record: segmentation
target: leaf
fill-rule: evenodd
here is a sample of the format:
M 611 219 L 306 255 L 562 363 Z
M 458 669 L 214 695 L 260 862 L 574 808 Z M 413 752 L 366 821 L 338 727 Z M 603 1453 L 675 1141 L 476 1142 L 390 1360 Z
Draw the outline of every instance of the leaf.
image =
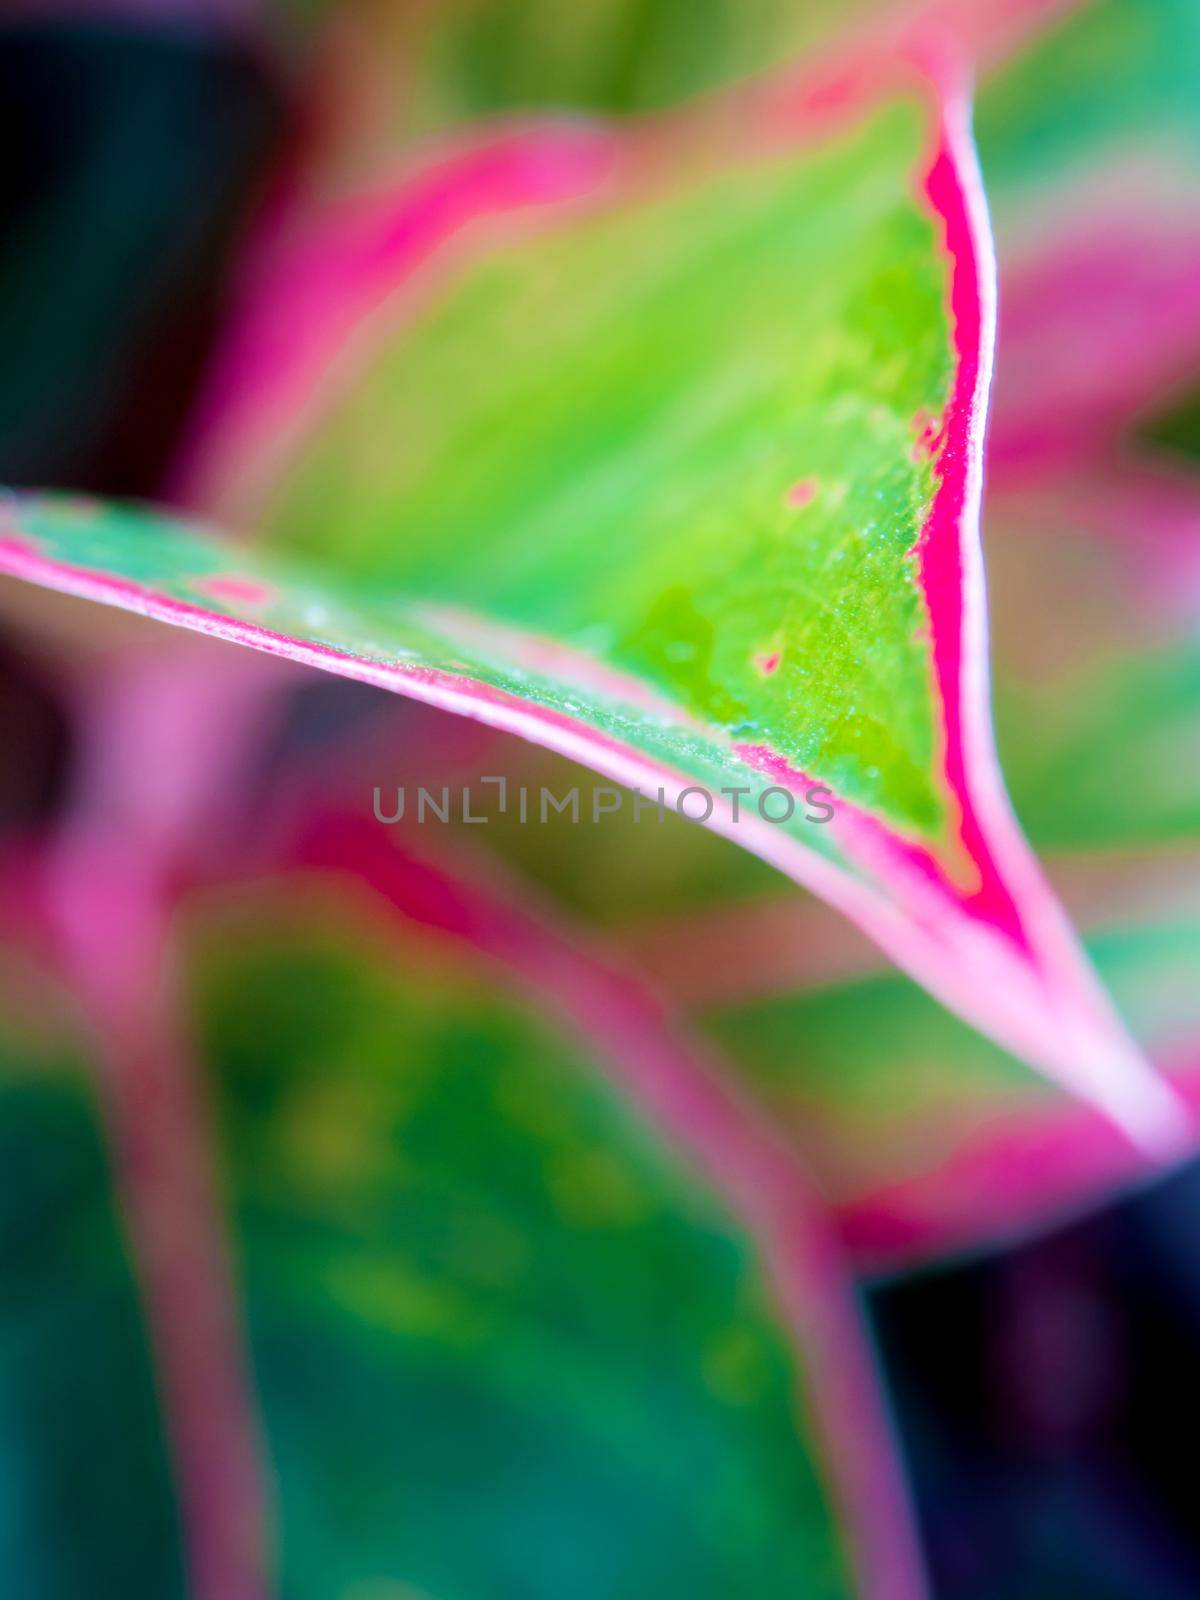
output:
M 686 1572 L 690 1592 L 918 1597 L 923 1591 L 914 1540 L 852 1288 L 820 1203 L 793 1158 L 725 1093 L 707 1061 L 632 980 L 497 895 L 401 854 L 373 824 L 310 828 L 287 867 L 190 900 L 171 917 L 171 966 L 184 968 L 198 1044 L 144 1069 L 168 1031 L 162 989 L 142 990 L 134 939 L 104 916 L 104 869 L 36 872 L 25 932 L 58 927 L 58 955 L 110 1048 L 141 1005 L 145 1031 L 99 1067 L 155 1348 L 197 1596 L 249 1592 L 262 1533 L 245 1520 L 263 1514 L 254 1486 L 239 1479 L 236 1503 L 212 1480 L 207 1504 L 192 1496 L 191 1470 L 238 1455 L 240 1424 L 211 1386 L 213 1251 L 194 1227 L 195 1159 L 169 1131 L 195 1067 L 215 1108 L 266 1452 L 275 1483 L 282 1583 L 289 1594 L 319 1596 L 386 1580 L 447 1594 L 509 1579 L 531 1593 L 655 1594 Z M 237 1527 L 248 1541 L 240 1571 L 214 1564 L 211 1546 Z M 202 1439 L 192 1431 L 196 1397 L 179 1386 L 187 1371 L 211 1406 Z M 187 1137 L 200 1139 L 208 1123 L 194 1114 Z M 117 1529 L 125 1558 L 139 1536 Z
M 1011 505 L 991 524 L 1001 742 L 1018 812 L 1047 856 L 1047 866 L 1142 1045 L 1192 1105 L 1200 1088 L 1200 1009 L 1194 984 L 1200 927 L 1200 820 L 1194 802 L 1199 729 L 1195 621 L 1188 613 L 1179 565 L 1197 503 L 1185 480 L 1115 474 L 1025 496 L 1018 525 L 1008 526 Z M 831 940 L 816 911 L 758 890 L 744 900 L 630 930 L 638 957 L 688 1008 L 779 1121 L 839 1208 L 848 1242 L 866 1267 L 888 1270 L 1039 1227 L 1145 1178 L 1146 1169 L 1097 1119 L 1048 1090 L 1008 1056 L 962 1029 L 900 978 L 873 970 L 869 951 Z M 1159 585 L 1146 585 L 1146 558 L 1158 531 L 1177 545 L 1171 608 Z M 1108 519 L 1094 530 L 1083 512 Z
M 1195 983 L 1200 917 L 1200 818 L 1195 803 L 1200 728 L 1195 619 L 1185 574 L 1198 502 L 1186 475 L 1112 470 L 1025 496 L 989 519 L 1000 741 L 1017 809 L 1143 1048 L 1194 1105 L 1200 1080 L 1200 1006 Z M 840 1209 L 848 1241 L 864 1265 L 889 1270 L 952 1250 L 977 1247 L 1052 1221 L 1145 1178 L 1146 1170 L 1097 1120 L 1038 1083 L 1010 1057 L 967 1033 L 901 979 L 873 970 L 869 951 L 832 938 L 816 910 L 755 888 L 702 914 L 667 914 L 644 929 L 630 928 L 637 958 L 714 1031 L 723 1056 L 771 1108 Z
M 320 422 L 261 510 L 271 552 L 234 558 L 197 534 L 42 502 L 21 507 L 6 570 L 410 693 L 529 736 L 621 782 L 714 801 L 710 822 L 843 909 L 945 1003 L 1111 1112 L 1135 1138 L 1168 1149 L 1182 1133 L 1178 1108 L 1130 1047 L 1010 819 L 994 760 L 988 719 L 977 515 L 992 316 L 986 230 L 961 100 L 948 102 L 932 158 L 918 101 L 899 94 L 846 128 L 844 104 L 879 95 L 875 66 L 801 96 L 767 97 L 733 144 L 722 116 L 680 124 L 652 162 L 646 138 L 567 129 L 509 133 L 436 162 L 393 201 L 388 225 L 343 226 L 273 283 L 274 317 L 244 335 L 243 395 L 278 422 L 281 374 L 305 393 L 332 340 L 369 357 L 363 370 Z M 395 337 L 363 314 L 389 292 L 405 314 Z M 796 807 L 821 784 L 835 792 L 828 826 Z M 749 792 L 740 821 L 722 788 Z M 305 337 L 288 342 L 286 315 L 299 316 Z M 432 268 L 459 233 L 454 261 Z
M 726 1097 L 635 990 L 520 913 L 391 849 L 375 827 L 310 834 L 303 866 L 260 890 L 213 902 L 196 925 L 205 1051 L 216 1077 L 262 1407 L 279 1485 L 284 1586 L 302 1597 L 385 1577 L 437 1593 L 469 1591 L 510 1574 L 529 1593 L 660 1593 L 666 1581 L 705 1594 L 848 1593 L 847 1547 L 857 1594 L 920 1594 L 920 1581 L 855 1320 L 822 1219 L 797 1168 Z M 797 1403 L 795 1342 L 802 1329 L 807 1399 Z M 838 1536 L 825 1483 L 842 1503 Z M 339 1492 L 349 1470 L 357 1492 Z
M 1200 59 L 1200 18 L 1188 0 L 1094 0 L 1070 8 L 1059 25 L 1034 35 L 1027 50 L 981 88 L 978 125 L 981 156 L 1001 230 L 1019 227 L 1022 209 L 1030 221 L 1043 228 L 1057 198 L 1069 191 L 1096 194 L 1095 173 L 1129 171 L 1129 161 L 1153 155 L 1168 177 L 1200 142 L 1200 112 L 1192 89 Z
M 408 799 L 404 821 L 376 831 L 414 848 L 445 847 L 457 862 L 482 852 L 521 872 L 582 943 L 602 934 L 622 960 L 717 1046 L 722 1072 L 756 1099 L 834 1204 L 857 1262 L 869 1271 L 890 1270 L 1048 1226 L 1145 1178 L 1150 1168 L 1107 1124 L 938 1009 L 914 984 L 882 968 L 876 951 L 826 909 L 767 876 L 727 842 L 670 817 L 646 827 L 620 811 L 593 822 L 588 776 L 496 738 L 459 751 L 432 714 L 414 718 L 381 710 L 347 741 L 325 742 L 277 780 L 263 804 L 266 816 L 303 815 L 331 803 L 361 818 L 383 763 L 389 810 L 402 786 Z M 1061 668 L 1062 725 L 1075 730 L 1076 786 L 1016 792 L 1018 806 L 1059 820 L 1056 842 L 1075 853 L 1049 857 L 1049 870 L 1144 1048 L 1190 1106 L 1200 1092 L 1200 1015 L 1193 973 L 1200 932 L 1200 856 L 1192 850 L 1139 850 L 1158 801 L 1145 772 L 1138 787 L 1114 774 L 1106 745 L 1086 745 L 1091 680 Z M 1088 559 L 1087 541 L 1076 551 L 1058 534 L 1055 563 L 1036 562 L 1044 603 L 1040 611 L 1002 588 L 1001 616 L 1021 625 L 1009 641 L 1027 671 L 1056 640 L 1071 573 Z M 463 784 L 470 813 L 488 813 L 494 797 L 478 789 L 479 770 L 505 777 L 511 808 L 518 792 L 581 790 L 580 820 L 532 811 L 524 827 L 490 813 L 486 827 L 462 825 Z M 1106 775 L 1115 797 L 1100 817 L 1113 829 L 1106 854 L 1095 853 L 1093 813 L 1076 805 L 1076 793 Z M 430 771 L 449 783 L 450 821 L 418 821 L 417 786 Z M 1153 729 L 1154 705 L 1141 706 L 1141 725 Z M 1081 696 L 1072 719 L 1070 687 Z

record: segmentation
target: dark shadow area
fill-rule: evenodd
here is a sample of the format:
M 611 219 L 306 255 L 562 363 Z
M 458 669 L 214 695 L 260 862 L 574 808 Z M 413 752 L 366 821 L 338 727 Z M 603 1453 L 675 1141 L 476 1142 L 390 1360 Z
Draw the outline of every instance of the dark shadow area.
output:
M 1033 1242 L 875 1288 L 870 1297 L 871 1312 L 892 1390 L 938 1600 L 1194 1600 L 1200 1593 L 1200 1494 L 1188 1440 L 1200 1425 L 1200 1164 L 1194 1163 L 1126 1200 Z
M 0 480 L 9 485 L 72 488 L 113 495 L 144 496 L 157 486 L 179 432 L 215 327 L 230 250 L 282 122 L 282 107 L 263 69 L 242 51 L 210 34 L 61 22 L 7 26 L 0 34 L 0 289 Z

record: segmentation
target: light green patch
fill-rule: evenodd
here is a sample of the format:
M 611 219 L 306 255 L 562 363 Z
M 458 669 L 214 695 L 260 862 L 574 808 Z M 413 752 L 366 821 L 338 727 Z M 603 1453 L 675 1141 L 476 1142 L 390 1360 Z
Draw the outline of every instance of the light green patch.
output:
M 1126 849 L 1200 841 L 1200 644 L 1186 640 L 1091 666 L 1085 677 L 1035 687 L 1002 685 L 997 697 L 998 735 L 1018 813 L 1033 843 L 1044 850 Z

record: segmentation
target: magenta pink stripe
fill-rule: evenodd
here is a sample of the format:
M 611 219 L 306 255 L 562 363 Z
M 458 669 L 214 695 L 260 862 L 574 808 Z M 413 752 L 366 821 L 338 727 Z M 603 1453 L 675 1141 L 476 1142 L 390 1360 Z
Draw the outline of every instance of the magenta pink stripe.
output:
M 1130 1040 L 1081 949 L 1071 926 L 1017 826 L 1001 777 L 991 724 L 986 599 L 980 527 L 985 425 L 994 351 L 996 308 L 995 263 L 981 177 L 970 136 L 969 109 L 963 92 L 945 93 L 939 147 L 926 183 L 927 196 L 943 223 L 952 268 L 951 307 L 959 363 L 937 463 L 939 490 L 916 550 L 930 618 L 936 682 L 944 709 L 944 761 L 948 786 L 960 807 L 962 840 L 980 875 L 979 889 L 966 900 L 968 910 L 1006 936 L 1029 958 L 1044 990 L 1048 1012 L 1059 1011 L 1064 1043 L 1054 1075 L 1074 1090 L 1104 1106 L 1145 1146 L 1169 1156 L 1191 1139 L 1191 1118 Z
M 943 714 L 945 781 L 958 806 L 962 842 L 979 874 L 979 886 L 963 897 L 969 912 L 991 922 L 1027 951 L 1030 945 L 1012 896 L 996 865 L 969 790 L 963 721 L 970 712 L 964 705 L 964 569 L 962 544 L 978 535 L 971 523 L 969 476 L 976 435 L 981 446 L 991 367 L 981 360 L 981 331 L 985 325 L 978 259 L 979 242 L 975 239 L 960 173 L 951 148 L 950 124 L 946 119 L 924 188 L 931 204 L 944 223 L 947 255 L 951 263 L 951 310 L 957 359 L 954 384 L 936 454 L 937 493 L 916 547 L 919 575 L 926 601 L 932 637 L 934 672 Z

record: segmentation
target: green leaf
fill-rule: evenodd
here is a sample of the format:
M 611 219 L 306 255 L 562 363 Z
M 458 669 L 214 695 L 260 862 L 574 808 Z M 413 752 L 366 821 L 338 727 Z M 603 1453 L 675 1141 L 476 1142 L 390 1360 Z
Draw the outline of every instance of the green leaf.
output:
M 276 1481 L 283 1587 L 300 1598 L 390 1581 L 435 1594 L 656 1595 L 683 1582 L 695 1594 L 852 1593 L 806 1404 L 798 1398 L 794 1334 L 777 1308 L 797 1301 L 776 1276 L 778 1235 L 765 1258 L 689 1152 L 663 1142 L 660 1115 L 622 1092 L 602 1053 L 574 1040 L 497 982 L 494 963 L 401 919 L 360 882 L 350 897 L 327 867 L 213 906 L 194 923 L 195 1001 L 216 1101 L 260 1401 Z M 468 910 L 441 878 L 429 889 L 418 874 L 404 919 L 430 915 L 472 941 L 493 912 Z M 814 1309 L 828 1291 L 816 1276 L 805 1293 Z M 500 961 L 518 959 L 519 937 L 505 936 Z

